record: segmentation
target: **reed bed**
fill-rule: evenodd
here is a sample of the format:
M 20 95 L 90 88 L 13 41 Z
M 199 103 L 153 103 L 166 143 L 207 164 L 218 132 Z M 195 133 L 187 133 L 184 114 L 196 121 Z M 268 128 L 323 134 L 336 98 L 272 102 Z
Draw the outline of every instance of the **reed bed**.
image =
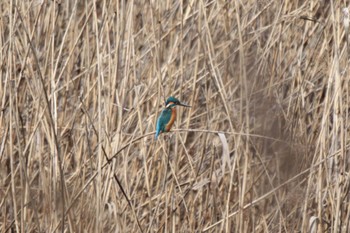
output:
M 248 0 L 240 1 L 181 1 L 41 0 L 13 1 L 5 0 L 0 2 L 0 61 L 1 65 L 0 102 L 0 232 L 286 232 L 350 232 L 349 113 L 348 29 L 344 8 L 350 2 L 313 0 L 301 1 Z M 192 106 L 189 110 L 178 108 L 178 116 L 173 131 L 154 139 L 155 125 L 166 98 L 171 95 Z

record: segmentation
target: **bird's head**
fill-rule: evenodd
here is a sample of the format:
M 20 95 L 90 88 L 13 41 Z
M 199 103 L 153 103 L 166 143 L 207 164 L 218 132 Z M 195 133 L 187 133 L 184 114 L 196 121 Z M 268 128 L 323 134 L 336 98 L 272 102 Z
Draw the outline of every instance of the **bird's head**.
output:
M 171 96 L 166 100 L 165 104 L 167 109 L 168 108 L 172 108 L 177 106 L 190 107 L 191 107 L 191 106 L 181 103 L 178 99 L 172 96 Z

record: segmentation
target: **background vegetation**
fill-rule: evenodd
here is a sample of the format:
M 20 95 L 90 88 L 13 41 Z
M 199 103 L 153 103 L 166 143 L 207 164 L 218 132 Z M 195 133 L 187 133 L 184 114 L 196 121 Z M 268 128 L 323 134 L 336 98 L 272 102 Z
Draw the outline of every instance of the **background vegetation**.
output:
M 14 1 L 5 0 L 0 2 L 0 57 L 1 71 L 0 96 L 0 232 L 350 232 L 349 171 L 349 98 L 348 35 L 343 23 L 343 10 L 350 2 L 317 0 L 299 1 L 252 0 L 236 1 L 211 0 L 185 1 L 42 0 Z M 192 109 L 178 108 L 178 117 L 173 132 L 161 135 L 158 141 L 154 140 L 155 123 L 166 99 L 170 94 L 191 105 Z

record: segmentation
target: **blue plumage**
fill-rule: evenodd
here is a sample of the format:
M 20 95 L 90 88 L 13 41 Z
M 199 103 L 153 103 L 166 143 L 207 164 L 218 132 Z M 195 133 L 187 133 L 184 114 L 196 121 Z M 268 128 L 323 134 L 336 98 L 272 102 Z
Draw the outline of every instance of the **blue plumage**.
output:
M 157 139 L 160 133 L 166 131 L 165 127 L 168 122 L 169 122 L 171 118 L 172 110 L 169 108 L 165 108 L 161 113 L 157 121 L 156 132 L 155 139 Z

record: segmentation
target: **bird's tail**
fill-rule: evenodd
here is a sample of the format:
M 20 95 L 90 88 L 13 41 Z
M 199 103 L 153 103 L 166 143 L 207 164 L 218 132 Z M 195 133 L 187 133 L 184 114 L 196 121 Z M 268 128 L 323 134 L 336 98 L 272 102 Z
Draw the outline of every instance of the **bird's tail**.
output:
M 161 132 L 157 130 L 155 136 L 155 140 L 157 140 L 160 133 Z

